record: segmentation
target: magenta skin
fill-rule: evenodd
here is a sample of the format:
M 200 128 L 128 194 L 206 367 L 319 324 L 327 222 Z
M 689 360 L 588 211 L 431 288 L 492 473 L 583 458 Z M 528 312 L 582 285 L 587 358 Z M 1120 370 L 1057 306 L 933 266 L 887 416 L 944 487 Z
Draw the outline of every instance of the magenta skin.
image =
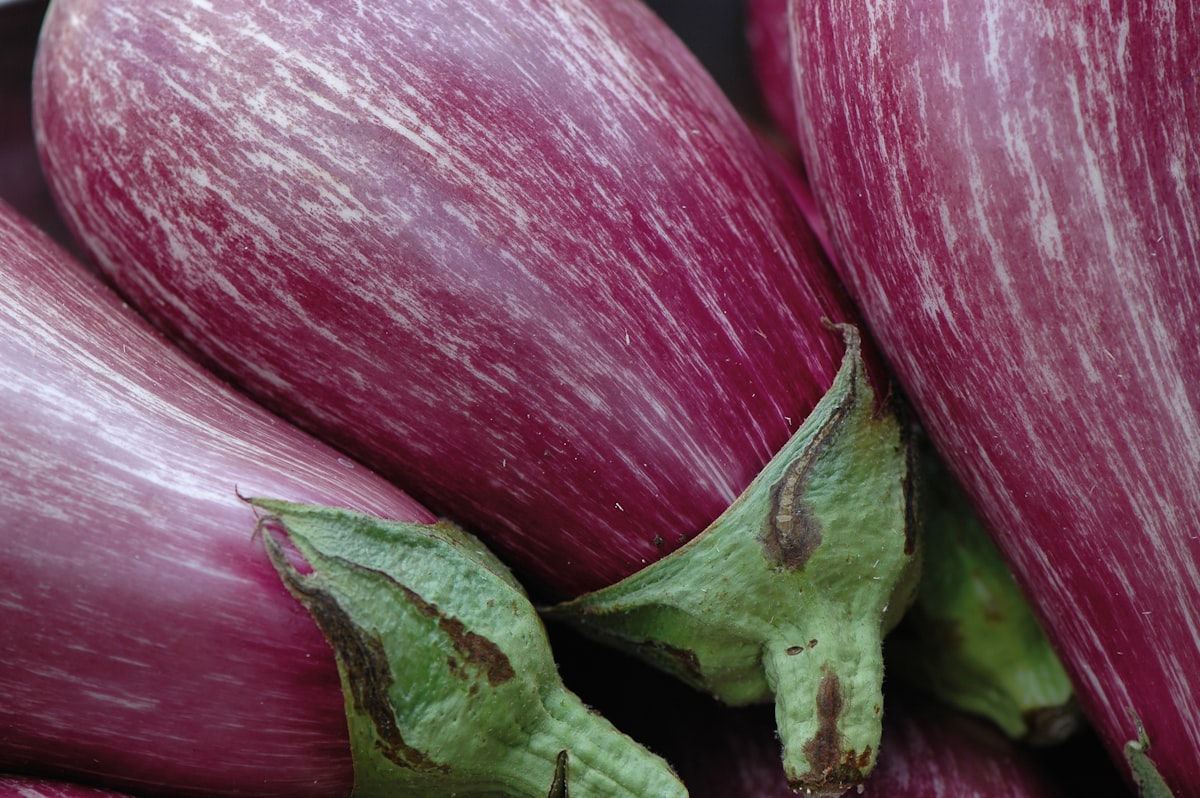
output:
M 66 782 L 19 776 L 0 776 L 0 798 L 129 798 L 128 794 Z
M 783 183 L 767 164 L 754 135 L 685 47 L 642 4 L 624 1 L 362 2 L 352 14 L 329 2 L 222 0 L 211 4 L 61 0 L 47 19 L 35 79 L 35 119 L 47 177 L 69 224 L 104 275 L 157 324 L 268 405 L 392 479 L 430 507 L 481 535 L 533 588 L 562 599 L 614 583 L 679 547 L 722 513 L 803 421 L 831 383 L 844 349 L 840 337 L 824 325 L 858 318 Z
M 1162 1 L 1106 8 L 1083 4 L 897 1 L 868 6 L 819 0 L 791 5 L 801 146 L 843 275 L 878 342 L 937 445 L 987 521 L 1068 666 L 1086 710 L 1116 762 L 1143 722 L 1152 758 L 1177 796 L 1200 795 L 1200 715 L 1196 700 L 1196 670 L 1200 657 L 1200 242 L 1199 87 L 1193 69 L 1200 56 L 1200 16 Z
M 184 357 L 47 237 L 0 203 L 0 440 L 0 491 L 5 496 L 0 532 L 0 770 L 58 776 L 148 795 L 343 796 L 351 789 L 352 769 L 342 693 L 332 651 L 306 610 L 288 594 L 255 536 L 256 516 L 238 494 L 342 506 L 402 521 L 428 522 L 433 516 L 394 487 L 244 398 Z

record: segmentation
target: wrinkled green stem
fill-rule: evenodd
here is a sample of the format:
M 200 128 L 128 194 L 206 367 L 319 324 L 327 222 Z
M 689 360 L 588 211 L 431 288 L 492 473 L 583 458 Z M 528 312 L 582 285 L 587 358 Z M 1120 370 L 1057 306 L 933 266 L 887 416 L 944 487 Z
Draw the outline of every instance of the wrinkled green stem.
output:
M 479 542 L 449 524 L 425 525 L 395 523 L 339 509 L 250 499 L 264 514 L 259 524 L 268 554 L 288 589 L 310 611 L 335 651 L 345 696 L 355 775 L 354 798 L 485 796 L 603 798 L 683 797 L 687 792 L 668 766 L 587 708 L 560 681 L 539 616 L 509 572 Z
M 1135 716 L 1134 720 L 1138 731 L 1138 739 L 1127 742 L 1124 748 L 1124 755 L 1130 767 L 1139 798 L 1174 798 L 1173 792 L 1162 777 L 1150 756 L 1150 743 L 1140 719 Z
M 893 413 L 878 410 L 860 353 L 857 331 L 843 327 L 848 351 L 835 383 L 800 429 L 729 509 L 691 543 L 617 584 L 543 611 L 547 617 L 575 625 L 586 634 L 632 652 L 731 705 L 775 701 L 786 775 L 794 788 L 831 793 L 862 782 L 874 765 L 881 731 L 882 638 L 914 594 L 918 568 L 909 492 L 909 453 L 904 429 Z
M 924 550 L 922 577 L 916 601 L 904 621 L 888 642 L 888 660 L 897 675 L 955 707 L 991 720 L 1009 736 L 1042 746 L 1060 743 L 1083 724 L 1070 679 L 1001 554 L 950 473 L 923 437 L 917 437 L 921 479 L 919 489 Z

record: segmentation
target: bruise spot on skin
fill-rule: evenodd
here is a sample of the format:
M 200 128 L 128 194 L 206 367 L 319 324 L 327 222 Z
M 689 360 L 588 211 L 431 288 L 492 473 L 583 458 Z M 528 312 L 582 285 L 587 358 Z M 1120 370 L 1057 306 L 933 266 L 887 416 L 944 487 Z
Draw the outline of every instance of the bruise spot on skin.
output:
M 811 513 L 804 499 L 815 466 L 836 439 L 845 419 L 854 406 L 858 388 L 855 379 L 839 404 L 824 422 L 802 454 L 787 470 L 771 492 L 771 509 L 766 528 L 761 538 L 768 560 L 786 569 L 796 571 L 801 569 L 824 540 L 820 521 Z
M 402 585 L 398 585 L 408 599 L 424 617 L 436 620 L 439 627 L 449 638 L 456 652 L 462 659 L 465 665 L 478 668 L 485 676 L 490 686 L 495 687 L 515 678 L 515 673 L 510 661 L 501 649 L 493 642 L 485 637 L 467 629 L 464 623 L 459 619 L 442 614 L 436 604 L 425 601 L 419 594 Z
M 287 562 L 279 543 L 268 532 L 265 536 L 269 554 L 288 589 L 310 613 L 336 653 L 346 672 L 355 711 L 369 717 L 376 730 L 376 746 L 382 755 L 399 766 L 413 770 L 449 772 L 450 766 L 436 762 L 424 752 L 407 744 L 403 738 L 389 695 L 394 679 L 383 644 L 378 635 L 370 634 L 355 624 L 333 595 L 315 585 Z
M 796 789 L 810 789 L 817 787 L 847 789 L 864 781 L 863 771 L 870 765 L 872 751 L 869 745 L 861 754 L 853 750 L 842 752 L 842 737 L 838 725 L 843 708 L 840 680 L 836 673 L 827 670 L 823 675 L 818 688 L 816 703 L 818 729 L 813 738 L 804 744 L 803 751 L 811 767 L 810 774 L 799 784 L 791 785 Z

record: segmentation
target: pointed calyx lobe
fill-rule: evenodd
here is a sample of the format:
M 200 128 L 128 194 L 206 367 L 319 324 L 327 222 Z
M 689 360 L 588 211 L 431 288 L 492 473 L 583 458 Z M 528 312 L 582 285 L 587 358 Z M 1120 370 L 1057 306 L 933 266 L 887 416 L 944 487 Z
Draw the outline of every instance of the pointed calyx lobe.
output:
M 873 766 L 881 732 L 882 696 L 882 638 L 913 598 L 918 568 L 916 530 L 912 508 L 909 441 L 895 411 L 877 406 L 861 355 L 857 329 L 841 326 L 848 348 L 836 381 L 800 429 L 724 514 L 686 546 L 616 585 L 546 610 L 546 617 L 575 624 L 586 634 L 626 649 L 730 704 L 774 702 L 785 771 L 793 786 L 814 792 L 841 790 L 862 782 Z
M 561 684 L 538 613 L 502 564 L 476 540 L 446 522 L 432 525 L 396 523 L 336 508 L 294 504 L 268 499 L 248 500 L 261 514 L 259 529 L 269 557 L 287 588 L 310 612 L 333 649 L 342 681 L 355 776 L 354 798 L 400 795 L 499 794 L 529 798 L 566 795 L 569 780 L 571 798 L 658 795 L 681 798 L 687 793 L 668 766 L 592 712 Z

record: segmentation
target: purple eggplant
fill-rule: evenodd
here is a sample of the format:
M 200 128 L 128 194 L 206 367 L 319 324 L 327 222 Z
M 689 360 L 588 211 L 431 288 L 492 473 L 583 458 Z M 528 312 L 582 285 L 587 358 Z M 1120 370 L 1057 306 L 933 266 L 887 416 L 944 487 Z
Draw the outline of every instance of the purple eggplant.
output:
M 45 171 L 66 218 L 99 269 L 150 319 L 239 386 L 476 533 L 546 599 L 571 599 L 645 575 L 638 586 L 571 609 L 582 625 L 619 639 L 678 675 L 737 704 L 777 700 L 787 773 L 799 787 L 855 784 L 872 767 L 879 731 L 882 635 L 911 598 L 913 552 L 905 442 L 856 316 L 783 178 L 773 170 L 757 138 L 684 45 L 640 2 L 423 2 L 339 4 L 234 0 L 172 4 L 55 0 L 43 32 L 35 78 L 35 118 Z M 775 587 L 762 587 L 726 558 L 734 550 Z M 665 587 L 671 598 L 641 591 L 647 581 Z
M 744 13 L 748 56 L 756 84 L 762 97 L 768 119 L 779 131 L 791 146 L 795 146 L 796 126 L 794 105 L 791 89 L 792 69 L 789 56 L 787 10 L 788 0 L 746 0 Z
M 1200 345 L 1200 87 L 1193 70 L 1200 53 L 1200 18 L 1190 6 L 1167 2 L 1039 5 L 973 0 L 951 4 L 902 0 L 867 5 L 814 1 L 789 5 L 800 145 L 844 278 L 930 435 L 981 513 L 1067 665 L 1084 707 L 1116 760 L 1129 756 L 1131 781 L 1156 769 L 1178 795 L 1200 795 L 1200 721 L 1194 682 L 1200 651 Z
M 731 503 L 803 421 L 830 385 L 842 358 L 842 340 L 824 324 L 856 319 L 785 188 L 766 166 L 754 136 L 683 44 L 642 5 L 630 2 L 583 3 L 367 3 L 351 14 L 319 4 L 183 3 L 171 7 L 62 0 L 47 19 L 35 87 L 35 116 L 46 172 L 69 223 L 105 275 L 145 314 L 246 388 L 479 533 L 522 573 L 562 598 L 612 584 L 690 540 Z

